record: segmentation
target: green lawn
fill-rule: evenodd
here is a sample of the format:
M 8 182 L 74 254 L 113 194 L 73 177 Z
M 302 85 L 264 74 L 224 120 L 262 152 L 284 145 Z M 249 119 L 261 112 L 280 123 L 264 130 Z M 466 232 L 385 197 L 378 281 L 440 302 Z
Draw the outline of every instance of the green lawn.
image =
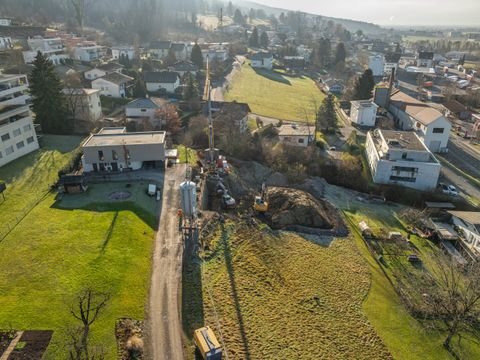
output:
M 100 345 L 105 349 L 107 359 L 116 358 L 116 345 L 114 333 L 115 319 L 122 317 L 144 318 L 147 298 L 155 222 L 154 211 L 157 202 L 145 194 L 147 184 L 135 183 L 127 188 L 125 183 L 91 185 L 86 194 L 67 195 L 58 201 L 52 192 L 46 195 L 0 244 L 0 328 L 29 329 L 54 329 L 54 336 L 44 359 L 66 359 L 67 342 L 66 329 L 76 323 L 69 311 L 76 294 L 87 287 L 111 293 L 111 298 L 104 312 L 92 328 L 92 345 Z M 43 191 L 54 179 L 56 173 L 62 162 L 68 159 L 68 149 L 60 146 L 60 150 L 53 150 L 61 138 L 52 137 L 48 147 L 17 162 L 11 167 L 0 169 L 0 177 L 7 179 L 11 185 L 7 194 L 9 198 L 19 198 L 30 188 L 41 185 Z M 115 190 L 129 190 L 133 196 L 124 202 L 110 201 L 107 196 Z M 18 208 L 11 202 L 0 204 L 1 217 Z
M 236 74 L 228 91 L 225 95 L 225 99 L 229 101 L 235 100 L 239 102 L 244 102 L 248 103 L 253 112 L 264 116 L 287 120 L 306 121 L 306 116 L 308 116 L 309 121 L 313 123 L 315 116 L 315 101 L 318 107 L 325 95 L 318 89 L 313 80 L 307 77 L 291 77 L 279 72 L 263 70 L 254 70 L 247 61 L 242 67 L 240 72 Z
M 428 328 L 428 324 L 423 324 L 408 313 L 397 294 L 378 264 L 372 256 L 357 231 L 354 230 L 355 241 L 360 252 L 367 261 L 372 276 L 371 281 L 371 287 L 363 306 L 364 311 L 395 359 L 429 360 L 454 358 L 446 351 L 442 345 L 445 336 L 437 331 Z M 375 206 L 365 205 L 360 208 L 347 211 L 346 214 L 354 226 L 364 219 L 376 234 L 383 229 L 390 231 L 399 231 L 405 234 L 405 229 L 396 216 L 401 207 Z M 432 253 L 440 250 L 428 241 L 412 235 L 411 240 L 418 250 L 418 254 L 427 269 L 431 267 L 431 257 Z M 480 357 L 480 347 L 475 343 L 464 338 L 460 349 L 455 338 L 452 342 L 454 349 L 462 359 L 472 359 Z M 384 268 L 390 278 L 394 279 L 391 266 L 396 266 L 386 256 L 390 268 Z
M 241 223 L 228 223 L 224 228 L 220 228 L 209 240 L 209 250 L 204 255 L 203 276 L 199 286 L 193 286 L 192 282 L 198 281 L 200 271 L 195 260 L 187 269 L 187 275 L 184 279 L 184 316 L 186 334 L 190 334 L 194 328 L 206 324 L 212 326 L 219 337 L 222 332 L 228 356 L 233 359 L 389 359 L 389 353 L 372 326 L 362 308 L 362 304 L 369 291 L 370 283 L 369 268 L 358 251 L 353 239 L 339 239 L 327 247 L 323 246 L 291 233 L 275 233 L 264 227 L 248 227 Z

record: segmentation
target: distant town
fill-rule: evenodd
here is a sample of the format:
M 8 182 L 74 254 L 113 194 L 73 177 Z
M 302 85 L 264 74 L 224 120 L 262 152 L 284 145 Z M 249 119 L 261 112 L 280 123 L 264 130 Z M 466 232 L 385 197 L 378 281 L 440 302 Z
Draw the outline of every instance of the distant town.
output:
M 250 2 L 184 0 L 180 1 L 42 0 L 30 6 L 23 0 L 7 0 L 0 8 L 0 270 L 0 348 L 0 360 L 15 359 L 354 359 L 479 359 L 480 261 L 480 27 L 385 28 L 369 23 L 278 9 Z

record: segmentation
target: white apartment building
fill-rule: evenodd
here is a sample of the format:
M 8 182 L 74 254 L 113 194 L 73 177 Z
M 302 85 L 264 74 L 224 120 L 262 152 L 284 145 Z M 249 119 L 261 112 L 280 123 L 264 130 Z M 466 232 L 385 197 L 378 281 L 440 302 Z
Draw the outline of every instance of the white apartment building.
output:
M 386 53 L 384 57 L 384 74 L 390 76 L 392 72 L 392 68 L 396 69 L 395 70 L 395 73 L 398 73 L 398 67 L 401 56 L 401 54 L 399 53 Z
M 374 127 L 376 123 L 376 118 L 378 107 L 379 106 L 370 100 L 362 100 L 358 101 L 351 101 L 350 119 L 352 123 L 359 125 L 359 126 Z
M 126 57 L 130 60 L 135 59 L 137 56 L 135 48 L 132 46 L 116 46 L 111 48 L 112 54 L 112 58 L 115 60 L 120 60 L 122 56 Z
M 74 120 L 79 121 L 94 122 L 100 119 L 103 115 L 101 106 L 100 95 L 101 90 L 84 88 L 84 89 L 67 88 L 62 90 L 66 97 L 67 107 L 71 116 L 74 116 Z
M 431 152 L 445 152 L 447 148 L 452 125 L 445 117 L 442 113 L 426 104 L 398 90 L 390 97 L 389 110 L 395 117 L 397 127 L 403 130 L 414 130 Z
M 382 55 L 374 55 L 369 57 L 369 61 L 368 68 L 372 70 L 373 76 L 376 77 L 383 76 L 384 74 L 384 56 Z
M 26 75 L 4 75 L 0 74 L 0 167 L 18 158 L 38 149 L 39 146 L 31 114 L 29 106 L 30 100 L 28 93 L 28 83 Z
M 26 51 L 23 51 L 23 56 L 25 64 L 33 63 L 39 51 L 40 52 L 56 65 L 60 64 L 62 60 L 68 59 L 69 57 L 64 46 L 61 38 L 44 38 L 40 36 L 35 36 L 28 39 L 27 42 L 30 50 Z
M 89 62 L 99 60 L 106 55 L 106 47 L 97 45 L 93 42 L 84 42 L 73 48 L 74 58 L 77 60 Z
M 438 161 L 416 134 L 417 133 L 410 131 L 376 130 L 367 134 L 366 147 L 366 153 L 373 180 L 376 184 L 385 184 L 398 185 L 423 191 L 430 191 L 436 188 L 441 169 L 441 165 Z

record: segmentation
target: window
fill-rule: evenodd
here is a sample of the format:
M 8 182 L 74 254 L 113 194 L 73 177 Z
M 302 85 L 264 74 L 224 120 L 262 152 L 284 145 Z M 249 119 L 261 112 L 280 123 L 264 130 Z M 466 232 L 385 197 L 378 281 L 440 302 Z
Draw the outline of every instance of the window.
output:
M 114 160 L 118 160 L 118 155 L 116 151 L 114 150 L 112 150 L 112 159 Z
M 2 141 L 6 141 L 10 139 L 10 137 L 9 133 L 2 135 L 1 138 Z
M 20 135 L 21 135 L 21 130 L 19 129 L 15 129 L 13 132 L 13 136 L 16 137 Z
M 25 125 L 23 129 L 25 133 L 26 132 L 27 132 L 31 130 L 31 126 L 32 125 L 28 124 L 26 125 Z
M 9 147 L 5 149 L 6 156 L 7 155 L 9 155 L 13 153 L 14 151 L 13 146 L 9 146 Z
M 20 149 L 24 147 L 25 146 L 24 141 L 21 141 L 16 144 L 17 149 Z
M 407 155 L 409 154 L 405 153 L 402 153 L 402 159 L 407 159 Z
M 148 110 L 146 109 L 141 109 L 141 112 L 146 112 Z
M 103 161 L 104 160 L 104 156 L 103 151 L 98 151 L 98 157 L 100 161 Z
M 34 138 L 35 137 L 31 136 L 27 138 L 27 144 L 30 144 L 34 142 Z
M 304 139 L 303 138 L 299 138 L 301 139 L 298 139 L 298 143 L 304 144 L 302 143 L 304 143 Z
M 433 131 L 433 133 L 439 134 L 443 134 L 444 132 L 444 128 L 434 128 Z
M 412 182 L 412 183 L 416 182 L 416 178 L 410 177 L 394 176 L 390 176 L 390 181 L 395 181 L 408 182 Z

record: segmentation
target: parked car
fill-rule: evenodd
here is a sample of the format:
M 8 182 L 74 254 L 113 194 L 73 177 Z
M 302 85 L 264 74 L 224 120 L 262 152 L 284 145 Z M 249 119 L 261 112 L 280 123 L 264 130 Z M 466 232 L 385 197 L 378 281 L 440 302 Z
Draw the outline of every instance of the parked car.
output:
M 222 197 L 223 204 L 225 208 L 230 209 L 235 208 L 236 204 L 236 202 L 234 198 L 232 197 L 227 193 L 225 193 Z
M 413 254 L 408 256 L 408 261 L 411 263 L 421 263 L 421 259 L 415 254 Z
M 452 196 L 458 196 L 458 191 L 455 186 L 451 185 L 447 185 L 443 183 L 439 183 L 438 186 L 439 190 L 444 194 Z

